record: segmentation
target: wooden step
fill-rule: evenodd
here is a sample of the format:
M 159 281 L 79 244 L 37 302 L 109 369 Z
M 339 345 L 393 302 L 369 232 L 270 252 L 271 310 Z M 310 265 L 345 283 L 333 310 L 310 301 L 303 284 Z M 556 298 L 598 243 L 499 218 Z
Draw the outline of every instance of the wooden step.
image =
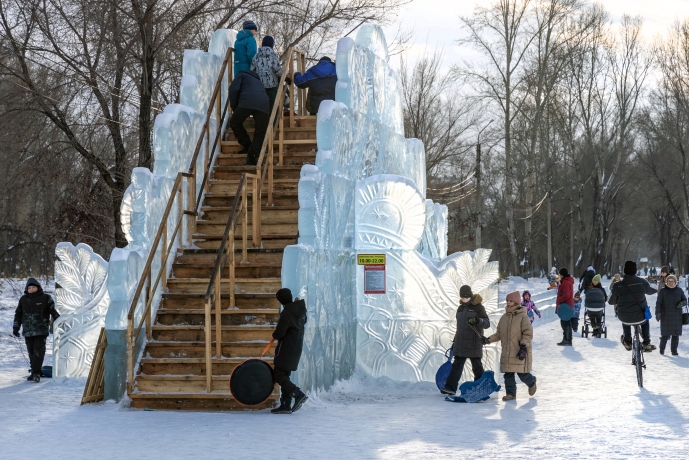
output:
M 315 164 L 316 156 L 316 152 L 308 151 L 301 152 L 289 151 L 283 152 L 283 161 L 285 165 L 292 165 Z M 245 154 L 231 153 L 222 153 L 217 156 L 216 162 L 216 166 L 245 166 L 247 155 Z M 277 149 L 274 154 L 274 163 L 277 165 L 279 161 L 279 157 Z
M 286 246 L 296 244 L 298 238 L 297 234 L 262 234 L 262 239 L 261 244 L 263 248 L 272 249 L 284 249 Z M 197 247 L 217 250 L 219 248 L 222 237 L 219 236 L 193 235 L 193 242 Z M 242 234 L 235 234 L 235 247 L 240 247 L 237 245 L 241 244 Z M 249 235 L 248 244 L 251 245 L 251 235 Z
M 233 180 L 229 180 L 211 179 L 209 182 L 209 193 L 214 194 L 223 194 L 230 195 L 233 197 L 236 195 L 239 183 L 239 179 Z M 299 180 L 298 178 L 282 178 L 280 179 L 275 179 L 273 182 L 274 191 L 292 190 L 296 191 L 298 186 Z M 253 190 L 250 186 L 247 190 L 247 196 L 253 196 Z M 267 185 L 263 188 L 262 192 L 267 194 Z
M 293 218 L 288 219 L 278 219 L 284 222 L 263 222 L 263 218 L 260 228 L 261 235 L 285 234 L 296 235 L 298 231 L 298 221 Z M 218 236 L 222 237 L 226 229 L 227 223 L 219 220 L 215 221 L 197 221 L 197 235 L 202 236 Z M 253 223 L 247 224 L 247 230 L 249 237 L 253 234 Z M 242 226 L 240 222 L 237 228 L 236 234 L 242 231 Z
M 201 309 L 205 308 L 205 293 L 163 293 L 161 308 L 168 310 L 175 310 Z M 276 298 L 274 293 L 236 293 L 235 296 L 236 303 L 235 308 L 240 309 L 279 308 L 279 303 Z M 221 296 L 221 309 L 229 309 L 229 294 L 223 293 Z
M 235 267 L 235 276 L 243 278 L 279 278 L 281 275 L 281 265 L 269 264 L 241 264 L 239 258 Z M 213 264 L 204 266 L 185 264 L 173 264 L 173 275 L 178 278 L 206 278 L 210 279 L 215 263 L 213 259 Z M 229 278 L 230 268 L 228 263 L 223 270 L 223 277 Z
M 203 393 L 206 389 L 206 376 L 180 375 L 156 375 L 152 376 L 142 375 L 137 380 L 136 388 L 139 393 L 148 393 Z M 214 375 L 212 378 L 211 393 L 230 394 L 229 385 L 230 375 Z
M 165 410 L 221 411 L 250 410 L 263 410 L 274 406 L 279 396 L 276 392 L 266 401 L 260 405 L 252 406 L 244 406 L 239 403 L 233 398 L 229 390 L 222 392 L 219 391 L 210 393 L 195 393 L 181 392 L 165 393 L 157 392 L 153 393 L 141 392 L 133 392 L 130 396 L 131 400 L 130 407 L 142 409 Z
M 213 169 L 211 180 L 224 180 L 238 181 L 244 173 L 255 174 L 256 172 L 256 168 L 252 166 L 215 166 Z M 299 179 L 302 166 L 300 165 L 287 165 L 283 166 L 277 165 L 273 167 L 273 174 L 274 182 L 283 180 L 284 179 Z M 251 186 L 251 182 L 249 182 L 249 186 Z
M 206 370 L 205 365 L 205 358 L 201 357 L 197 358 L 163 358 L 145 357 L 141 359 L 141 375 L 205 375 Z M 219 358 L 212 356 L 212 367 L 213 375 L 226 375 L 229 377 L 236 366 L 242 363 L 246 358 Z M 269 352 L 270 356 L 263 359 L 272 365 L 274 349 Z M 264 349 L 268 342 L 262 345 Z
M 232 206 L 233 205 L 236 193 L 227 192 L 219 193 L 213 193 L 209 192 L 205 194 L 203 204 L 204 207 Z M 273 204 L 277 206 L 290 205 L 298 204 L 298 191 L 296 187 L 292 189 L 274 190 L 273 195 Z M 261 206 L 267 207 L 268 197 L 267 190 L 263 190 L 261 196 Z M 247 195 L 251 198 L 252 194 L 250 190 Z
M 235 293 L 274 293 L 282 287 L 280 278 L 235 278 Z M 209 278 L 169 278 L 167 282 L 168 291 L 172 293 L 194 293 L 205 294 L 209 284 Z M 229 288 L 229 279 L 223 279 L 221 283 L 221 289 L 226 293 Z
M 275 325 L 279 318 L 279 310 L 276 308 L 252 308 L 253 309 L 221 309 L 221 323 L 223 326 L 228 325 Z M 164 325 L 201 325 L 205 324 L 205 309 L 193 308 L 183 310 L 177 309 L 173 309 L 159 308 L 157 312 L 157 324 Z M 212 310 L 211 319 L 211 325 L 216 325 L 215 312 Z
M 146 358 L 163 358 L 167 359 L 188 358 L 193 358 L 202 359 L 205 355 L 205 342 L 153 341 L 149 341 L 146 350 Z M 254 357 L 259 357 L 269 342 L 263 341 L 256 341 L 252 342 L 222 342 L 222 351 L 223 357 L 228 358 L 246 359 Z M 275 343 L 266 353 L 265 357 L 270 358 L 274 357 Z M 212 353 L 215 357 L 215 342 L 212 342 Z M 204 368 L 202 373 L 206 373 Z M 214 370 L 214 374 L 219 373 Z
M 186 248 L 183 253 L 178 256 L 175 261 L 176 264 L 190 264 L 204 266 L 214 266 L 217 256 L 217 250 L 196 248 Z M 281 266 L 284 252 L 282 249 L 273 249 L 251 248 L 247 250 L 248 264 L 268 264 Z M 241 255 L 241 249 L 236 249 L 236 255 Z
M 269 206 L 261 206 L 261 223 L 267 223 L 274 219 L 298 219 L 298 213 L 299 207 L 298 202 L 291 205 Z M 201 211 L 203 219 L 209 221 L 213 220 L 227 222 L 231 211 L 231 206 L 202 206 Z M 252 200 L 248 200 L 248 212 L 251 213 L 253 206 Z
M 204 330 L 204 326 L 198 325 L 163 325 L 157 324 L 152 326 L 152 339 L 156 341 L 179 341 L 184 342 L 205 340 Z M 222 341 L 235 342 L 270 340 L 275 327 L 274 325 L 248 325 L 246 326 L 221 326 Z M 212 326 L 212 337 L 215 337 L 215 332 L 216 326 Z

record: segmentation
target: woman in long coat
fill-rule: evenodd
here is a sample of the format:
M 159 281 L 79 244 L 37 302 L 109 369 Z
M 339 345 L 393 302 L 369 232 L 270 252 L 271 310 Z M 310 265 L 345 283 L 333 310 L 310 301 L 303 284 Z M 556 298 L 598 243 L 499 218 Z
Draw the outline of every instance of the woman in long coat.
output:
M 682 306 L 686 303 L 687 299 L 682 289 L 677 286 L 677 278 L 673 275 L 668 275 L 665 280 L 665 288 L 659 289 L 657 298 L 655 315 L 657 321 L 660 321 L 661 336 L 660 343 L 660 353 L 664 354 L 667 342 L 671 337 L 671 352 L 674 357 L 678 355 L 677 347 L 678 349 L 679 338 L 682 334 Z

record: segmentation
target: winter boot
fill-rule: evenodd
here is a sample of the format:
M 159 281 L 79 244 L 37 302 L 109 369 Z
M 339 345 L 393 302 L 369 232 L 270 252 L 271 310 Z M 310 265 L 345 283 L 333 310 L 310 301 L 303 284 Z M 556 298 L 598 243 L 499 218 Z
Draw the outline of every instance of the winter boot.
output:
M 291 396 L 286 398 L 281 398 L 280 401 L 281 402 L 280 406 L 271 410 L 271 413 L 276 414 L 289 414 L 292 412 L 291 403 L 292 405 L 292 400 Z
M 291 394 L 291 396 L 295 399 L 294 404 L 292 408 L 292 412 L 295 412 L 300 409 L 302 405 L 308 398 L 299 388 L 296 388 Z
M 516 395 L 507 394 L 501 399 L 504 401 L 509 401 L 516 400 Z
M 621 342 L 627 351 L 631 351 L 632 349 L 632 343 L 626 341 L 624 335 L 622 335 L 621 338 Z
M 449 387 L 446 386 L 440 390 L 441 394 L 450 395 L 456 395 L 456 391 L 449 388 Z
M 32 375 L 33 379 L 33 382 L 38 383 L 40 382 L 40 375 L 38 374 L 34 374 Z
M 535 382 L 534 385 L 530 387 L 529 386 L 528 392 L 530 396 L 532 396 L 536 393 L 537 389 L 537 386 Z
M 656 347 L 650 343 L 646 344 L 644 344 L 644 352 L 651 352 L 656 349 Z
M 563 334 L 563 338 L 561 342 L 557 343 L 558 346 L 565 346 L 570 345 L 567 341 L 567 339 L 566 334 Z
M 26 380 L 29 381 L 33 381 L 34 375 L 33 373 L 29 375 Z

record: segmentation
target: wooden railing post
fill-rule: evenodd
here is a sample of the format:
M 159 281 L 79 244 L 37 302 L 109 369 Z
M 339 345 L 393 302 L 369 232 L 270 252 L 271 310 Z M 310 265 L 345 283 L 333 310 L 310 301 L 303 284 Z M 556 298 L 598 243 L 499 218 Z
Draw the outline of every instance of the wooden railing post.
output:
M 127 344 L 128 364 L 127 368 L 128 374 L 127 383 L 128 393 L 131 393 L 133 391 L 134 377 L 134 354 L 133 331 L 133 318 L 129 318 L 127 328 Z
M 242 264 L 247 263 L 248 259 L 247 250 L 248 240 L 247 236 L 248 214 L 247 188 L 246 181 L 242 191 L 242 199 L 244 215 L 243 214 L 242 229 Z
M 229 265 L 229 271 L 230 287 L 229 296 L 230 300 L 229 305 L 230 309 L 234 309 L 236 305 L 235 304 L 235 291 L 234 287 L 235 283 L 235 267 L 236 261 L 235 252 L 234 237 L 235 233 L 234 229 L 231 229 L 229 235 L 229 240 L 228 249 L 230 262 Z
M 163 224 L 163 230 L 161 252 L 161 266 L 162 274 L 161 285 L 161 289 L 164 293 L 167 287 L 167 273 L 168 241 L 168 224 L 167 219 Z
M 283 153 L 284 153 L 284 115 L 280 115 L 279 122 L 279 163 L 280 165 L 284 165 Z
M 289 74 L 292 79 L 290 85 L 290 96 L 289 113 L 289 117 L 290 127 L 294 127 L 294 111 L 296 94 L 295 90 L 294 77 L 294 65 L 293 52 L 294 51 L 290 50 L 288 58 L 289 62 Z
M 256 248 L 261 248 L 261 200 L 260 177 L 258 173 L 253 179 L 252 184 L 254 192 L 252 197 L 253 201 L 252 206 L 253 206 L 252 213 L 252 246 Z
M 178 217 L 183 216 L 184 208 L 184 204 L 182 187 L 179 187 L 176 192 L 177 198 Z M 178 237 L 178 243 L 180 247 L 184 247 L 184 231 L 182 228 L 182 231 L 178 232 L 177 239 Z M 187 233 L 189 233 L 189 229 L 187 224 Z
M 147 307 L 150 303 L 153 295 L 154 288 L 152 284 L 152 276 L 150 268 L 147 277 L 147 286 L 145 298 L 145 305 L 144 310 L 146 330 L 146 336 L 147 340 L 151 340 L 152 324 L 151 316 L 153 311 L 146 311 Z M 161 248 L 161 262 L 162 260 L 162 254 L 164 250 Z M 157 252 L 157 247 L 150 249 Z
M 205 351 L 206 383 L 206 389 L 207 393 L 212 393 L 212 363 L 211 340 L 211 307 L 212 297 L 205 302 L 205 325 L 204 329 L 205 335 Z M 216 291 L 215 296 L 220 294 Z
M 196 168 L 194 167 L 191 177 L 187 179 L 188 187 L 187 186 L 188 193 L 188 205 L 191 212 L 195 211 L 196 203 Z M 191 246 L 193 240 L 193 236 L 196 232 L 196 215 L 190 215 L 188 222 L 188 245 Z
M 221 300 L 221 290 L 222 270 L 217 275 L 215 281 L 215 319 L 216 341 L 216 357 L 221 359 L 222 355 L 222 341 Z

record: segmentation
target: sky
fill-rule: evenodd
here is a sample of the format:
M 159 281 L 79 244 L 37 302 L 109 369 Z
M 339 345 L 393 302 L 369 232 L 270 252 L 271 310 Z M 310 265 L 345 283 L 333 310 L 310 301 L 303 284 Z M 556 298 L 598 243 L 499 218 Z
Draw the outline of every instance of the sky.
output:
M 454 41 L 461 35 L 458 19 L 460 15 L 470 15 L 476 5 L 483 3 L 479 0 L 414 0 L 400 12 L 398 22 L 405 28 L 413 27 L 414 32 L 409 53 L 412 57 L 423 55 L 426 49 L 431 50 L 441 48 L 445 57 L 445 69 L 453 64 L 472 57 L 472 50 L 457 46 Z M 617 23 L 624 14 L 634 16 L 641 15 L 644 19 L 644 37 L 649 41 L 660 35 L 664 34 L 669 26 L 678 19 L 689 18 L 689 0 L 604 0 L 597 3 L 602 3 L 613 19 Z M 397 29 L 397 24 L 386 28 L 387 39 L 392 40 Z M 392 66 L 397 67 L 400 58 L 393 58 Z

